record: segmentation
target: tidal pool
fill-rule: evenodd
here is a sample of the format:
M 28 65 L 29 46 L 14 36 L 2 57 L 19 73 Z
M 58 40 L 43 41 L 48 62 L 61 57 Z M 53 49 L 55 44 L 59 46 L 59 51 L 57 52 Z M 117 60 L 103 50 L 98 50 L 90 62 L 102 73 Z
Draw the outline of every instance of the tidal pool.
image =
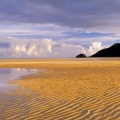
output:
M 29 75 L 32 74 L 37 73 L 38 70 L 36 69 L 29 69 L 15 68 L 0 68 L 0 92 L 7 91 L 5 90 L 9 90 L 15 87 L 16 86 L 8 83 L 11 82 L 13 80 L 19 80 L 20 78 L 21 77 L 25 75 Z

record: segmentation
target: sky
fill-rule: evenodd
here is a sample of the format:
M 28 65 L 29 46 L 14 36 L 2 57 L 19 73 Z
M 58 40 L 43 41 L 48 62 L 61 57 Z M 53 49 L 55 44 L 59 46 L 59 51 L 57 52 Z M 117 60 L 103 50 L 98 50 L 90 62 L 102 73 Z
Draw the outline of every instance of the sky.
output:
M 120 43 L 120 0 L 0 0 L 0 58 L 51 58 L 56 57 L 54 58 L 74 57 L 77 55 L 82 53 L 89 56 L 95 53 L 101 49 L 106 48 L 110 46 L 115 43 Z

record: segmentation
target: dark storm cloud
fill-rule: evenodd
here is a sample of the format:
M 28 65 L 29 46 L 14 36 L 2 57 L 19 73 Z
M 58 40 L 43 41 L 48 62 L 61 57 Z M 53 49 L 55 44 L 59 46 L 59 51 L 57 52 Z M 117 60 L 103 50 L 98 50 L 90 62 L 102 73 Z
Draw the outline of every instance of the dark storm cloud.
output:
M 26 23 L 50 23 L 63 25 L 73 27 L 90 28 L 98 26 L 118 26 L 120 22 L 120 0 L 0 0 L 0 21 L 19 22 Z

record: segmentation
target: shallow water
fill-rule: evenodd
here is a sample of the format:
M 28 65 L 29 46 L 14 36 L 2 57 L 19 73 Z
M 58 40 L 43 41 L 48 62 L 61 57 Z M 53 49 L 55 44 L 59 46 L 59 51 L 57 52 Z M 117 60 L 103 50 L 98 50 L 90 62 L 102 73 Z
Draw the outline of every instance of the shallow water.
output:
M 16 80 L 20 79 L 21 76 L 28 75 L 32 74 L 37 72 L 37 69 L 28 69 L 14 68 L 0 68 L 0 92 L 2 92 L 13 89 L 13 88 L 17 86 L 10 84 L 8 83 L 12 81 L 12 80 Z

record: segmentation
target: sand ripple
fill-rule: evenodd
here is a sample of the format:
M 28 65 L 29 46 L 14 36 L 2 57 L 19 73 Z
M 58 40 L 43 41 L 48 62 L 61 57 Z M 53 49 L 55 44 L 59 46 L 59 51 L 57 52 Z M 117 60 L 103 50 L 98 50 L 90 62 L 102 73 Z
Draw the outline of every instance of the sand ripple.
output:
M 2 98 L 0 98 L 0 107 L 1 105 L 0 111 L 0 115 L 2 120 L 27 120 L 65 120 L 63 119 L 70 120 L 115 120 L 120 119 L 120 96 L 119 91 L 120 93 L 120 88 L 114 88 L 108 91 L 110 92 L 103 97 L 96 98 L 88 97 L 83 97 L 81 96 L 73 100 L 68 100 L 53 98 L 45 98 L 41 96 L 37 93 L 33 92 L 29 90 L 24 90 L 22 88 L 21 92 L 23 95 L 23 91 L 24 91 L 24 96 L 17 93 L 12 94 L 10 93 L 9 93 L 2 95 Z
M 16 83 L 23 86 L 17 90 L 13 92 L 4 94 L 0 93 L 0 120 L 120 120 L 120 64 L 119 60 L 115 60 L 111 61 L 112 60 L 92 61 L 86 61 L 77 59 L 48 60 L 43 59 L 39 60 L 27 60 L 23 61 L 19 60 L 13 63 L 5 62 L 0 63 L 0 67 L 13 67 L 38 68 L 47 69 L 42 75 L 37 74 L 37 75 L 30 76 L 20 81 L 16 81 Z M 26 64 L 25 61 L 29 61 Z M 18 60 L 13 60 L 16 61 Z

